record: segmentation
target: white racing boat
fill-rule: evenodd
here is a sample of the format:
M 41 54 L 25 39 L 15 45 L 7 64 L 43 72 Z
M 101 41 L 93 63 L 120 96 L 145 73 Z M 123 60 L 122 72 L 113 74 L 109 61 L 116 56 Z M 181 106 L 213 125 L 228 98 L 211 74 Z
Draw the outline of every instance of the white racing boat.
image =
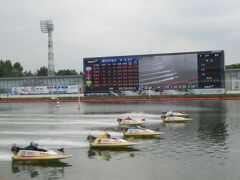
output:
M 155 136 L 164 134 L 164 132 L 154 131 L 149 129 L 143 128 L 139 126 L 134 126 L 130 128 L 124 132 L 123 133 L 124 136 L 139 137 L 153 137 Z

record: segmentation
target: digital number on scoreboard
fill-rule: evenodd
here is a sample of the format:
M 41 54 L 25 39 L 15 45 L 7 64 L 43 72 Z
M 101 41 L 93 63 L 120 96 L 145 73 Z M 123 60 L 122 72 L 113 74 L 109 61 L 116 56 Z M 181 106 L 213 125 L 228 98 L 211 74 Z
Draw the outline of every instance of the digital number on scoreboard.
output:
M 86 92 L 101 92 L 112 91 L 137 90 L 139 87 L 139 63 L 138 58 L 134 57 L 125 57 L 123 58 L 97 58 L 85 59 L 84 63 L 85 79 Z

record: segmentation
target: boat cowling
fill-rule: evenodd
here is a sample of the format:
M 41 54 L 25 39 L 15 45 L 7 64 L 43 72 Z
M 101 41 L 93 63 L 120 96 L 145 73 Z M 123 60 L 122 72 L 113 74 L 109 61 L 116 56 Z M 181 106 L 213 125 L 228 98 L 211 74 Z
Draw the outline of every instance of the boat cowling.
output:
M 87 139 L 89 142 L 93 142 L 96 138 L 96 137 L 92 135 L 88 135 L 87 138 Z
M 18 152 L 22 149 L 15 144 L 13 144 L 11 148 L 11 150 L 13 153 L 14 154 L 18 154 Z
M 121 127 L 120 130 L 124 132 L 125 132 L 130 128 L 128 127 Z
M 116 120 L 120 123 L 123 121 L 121 120 L 123 119 L 119 118 Z

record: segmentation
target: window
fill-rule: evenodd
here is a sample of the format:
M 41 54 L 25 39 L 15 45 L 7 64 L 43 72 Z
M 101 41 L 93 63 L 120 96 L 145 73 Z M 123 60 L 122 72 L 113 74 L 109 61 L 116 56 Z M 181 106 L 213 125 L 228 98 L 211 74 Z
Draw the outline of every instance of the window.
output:
M 240 79 L 240 72 L 237 72 L 236 78 L 239 79 Z
M 236 72 L 231 72 L 231 77 L 235 77 L 236 79 L 237 74 L 236 76 Z

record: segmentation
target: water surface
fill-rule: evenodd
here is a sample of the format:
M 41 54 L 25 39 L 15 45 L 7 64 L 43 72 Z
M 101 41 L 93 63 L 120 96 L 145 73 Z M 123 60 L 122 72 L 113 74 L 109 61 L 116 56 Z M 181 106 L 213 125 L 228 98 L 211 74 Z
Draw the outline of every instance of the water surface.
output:
M 239 137 L 240 135 L 240 120 L 239 115 L 240 105 L 239 101 L 196 101 L 176 102 L 117 103 L 81 103 L 81 111 L 77 111 L 77 103 L 60 103 L 60 109 L 57 111 L 55 103 L 15 103 L 0 104 L 0 178 L 8 180 L 45 179 L 60 179 L 73 180 L 81 179 L 118 180 L 122 179 L 155 180 L 159 179 L 178 180 L 223 180 L 227 179 L 235 180 L 239 179 L 240 175 L 238 168 L 240 161 L 239 153 L 240 145 Z M 139 139 L 139 144 L 134 147 L 134 149 L 117 151 L 105 150 L 91 150 L 86 139 L 87 134 L 99 135 L 105 131 L 116 137 L 122 137 L 122 134 L 117 125 L 117 118 L 127 116 L 146 117 L 147 127 L 154 130 L 158 128 L 166 133 L 162 138 L 146 139 Z M 56 163 L 37 163 L 25 164 L 12 162 L 10 148 L 13 143 L 23 146 L 27 145 L 31 141 L 36 141 L 42 146 L 53 149 L 64 147 L 66 152 L 72 153 L 73 157 L 68 159 L 62 160 Z M 187 124 L 164 124 L 160 118 L 161 112 L 168 110 L 183 111 L 189 113 L 193 121 Z

